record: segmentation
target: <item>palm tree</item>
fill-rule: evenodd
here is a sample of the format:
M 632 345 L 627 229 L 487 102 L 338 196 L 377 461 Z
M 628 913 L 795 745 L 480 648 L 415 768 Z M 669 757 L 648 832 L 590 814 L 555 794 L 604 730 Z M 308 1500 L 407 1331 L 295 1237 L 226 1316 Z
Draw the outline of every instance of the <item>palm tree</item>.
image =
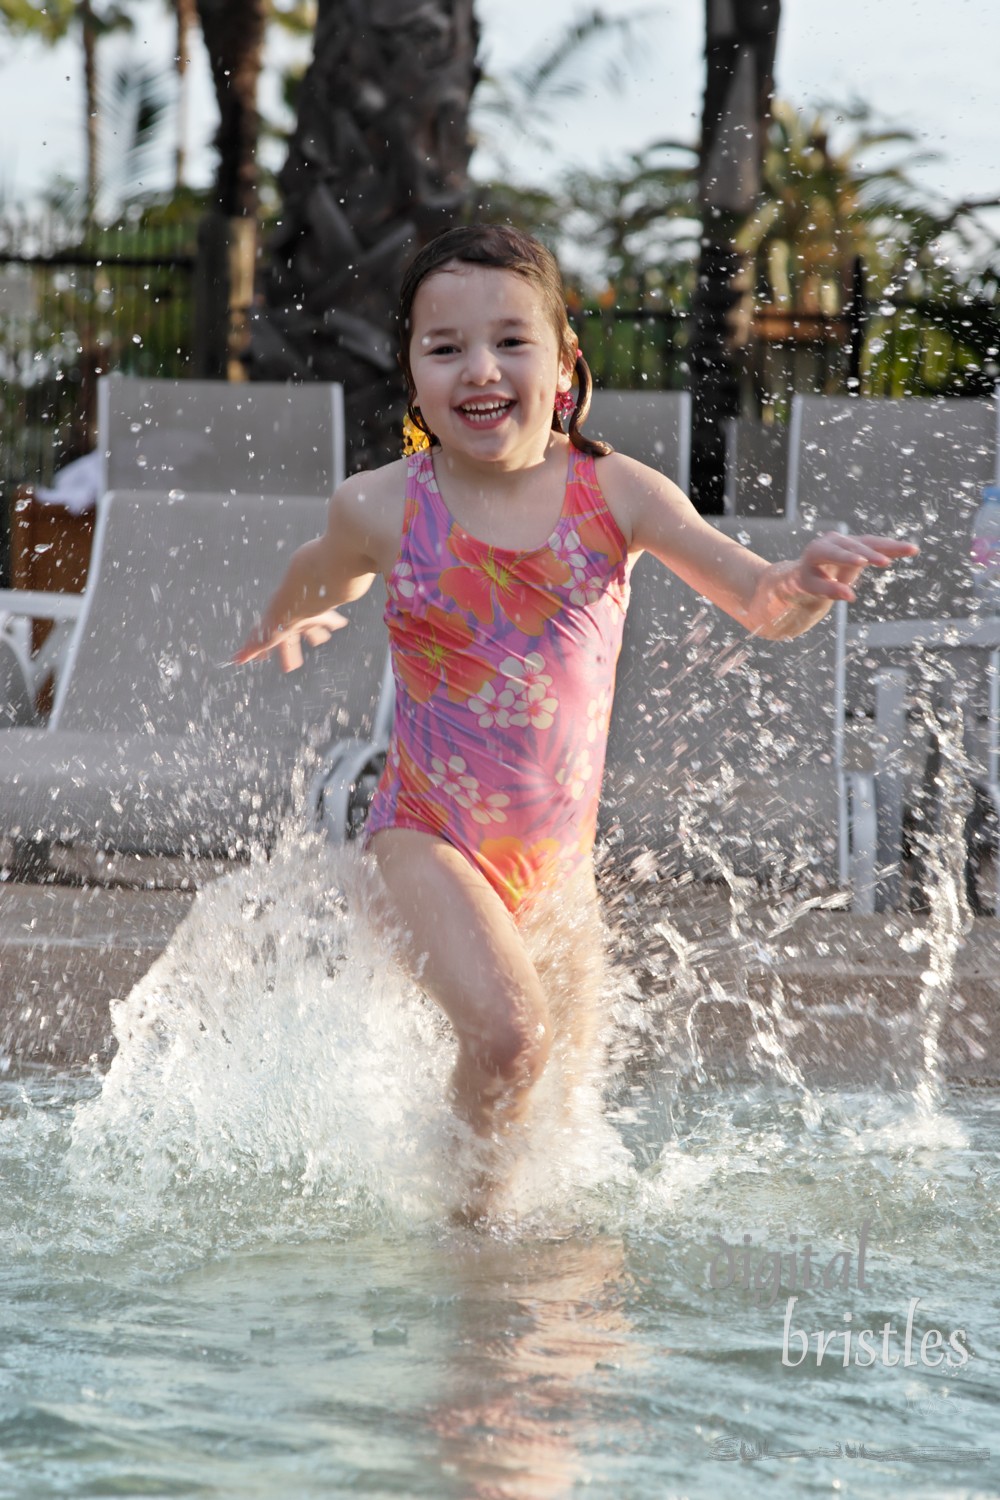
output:
M 216 139 L 218 161 L 212 201 L 199 226 L 194 363 L 197 375 L 210 378 L 242 378 L 239 358 L 245 344 L 245 319 L 252 299 L 258 196 L 257 144 L 259 128 L 257 97 L 268 11 L 268 0 L 197 0 L 199 17 L 210 61 L 220 118 Z
M 748 298 L 747 272 L 738 247 L 739 230 L 756 205 L 762 188 L 762 165 L 781 0 L 706 0 L 706 74 L 699 167 L 699 196 L 702 230 L 689 354 L 694 411 L 692 441 L 692 494 L 702 511 L 721 512 L 725 461 L 722 419 L 737 415 L 740 391 L 734 351 L 739 338 L 735 325 L 740 303 Z
M 197 20 L 197 0 L 170 0 L 170 7 L 174 13 L 176 25 L 176 48 L 174 64 L 177 81 L 177 111 L 174 186 L 175 193 L 181 193 L 186 185 L 187 130 L 188 116 L 188 69 L 192 34 Z
M 37 36 L 52 47 L 74 29 L 78 27 L 84 56 L 86 168 L 86 220 L 90 225 L 96 212 L 100 180 L 99 111 L 99 90 L 96 46 L 101 38 L 114 31 L 132 28 L 133 22 L 124 8 L 114 4 L 97 6 L 90 0 L 49 0 L 46 5 L 38 7 L 23 0 L 0 0 L 0 21 L 12 33 Z
M 396 363 L 394 328 L 395 299 L 403 264 L 412 249 L 460 217 L 466 203 L 469 150 L 468 104 L 478 78 L 477 51 L 479 31 L 471 0 L 319 0 L 313 59 L 299 89 L 297 121 L 279 182 L 282 198 L 279 226 L 269 246 L 261 296 L 252 319 L 249 364 L 251 378 L 340 380 L 346 387 L 350 466 L 367 467 L 397 453 L 403 394 Z
M 863 257 L 874 295 L 880 295 L 929 229 L 940 232 L 927 197 L 912 181 L 907 168 L 922 159 L 910 154 L 890 164 L 865 169 L 859 162 L 872 156 L 873 148 L 901 150 L 912 148 L 916 137 L 908 130 L 877 127 L 867 106 L 837 107 L 838 124 L 854 126 L 835 150 L 831 143 L 833 104 L 801 112 L 785 100 L 773 100 L 763 164 L 763 196 L 758 210 L 739 227 L 738 249 L 758 264 L 758 294 L 764 303 L 804 312 L 839 313 L 842 303 L 847 269 L 855 255 Z

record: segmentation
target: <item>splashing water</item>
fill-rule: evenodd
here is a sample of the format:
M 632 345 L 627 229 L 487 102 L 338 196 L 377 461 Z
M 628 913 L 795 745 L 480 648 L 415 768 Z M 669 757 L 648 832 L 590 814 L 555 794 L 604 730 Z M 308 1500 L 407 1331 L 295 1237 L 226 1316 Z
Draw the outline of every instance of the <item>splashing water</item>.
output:
M 755 910 L 750 887 L 719 865 L 731 897 L 717 937 L 692 938 L 635 871 L 631 938 L 618 931 L 620 962 L 608 991 L 609 1069 L 595 1087 L 568 1089 L 555 1060 L 507 1211 L 485 1235 L 451 1225 L 469 1147 L 445 1103 L 454 1043 L 438 1012 L 399 968 L 368 860 L 287 838 L 272 855 L 202 890 L 167 950 L 113 1014 L 118 1051 L 105 1077 L 23 1078 L 0 1086 L 0 1241 L 9 1318 L 0 1338 L 0 1493 L 396 1494 L 541 1500 L 586 1486 L 591 1495 L 747 1495 L 780 1483 L 888 1498 L 906 1492 L 957 1500 L 996 1490 L 994 1266 L 1000 1205 L 1000 1113 L 995 1092 L 950 1092 L 940 1078 L 939 1033 L 962 922 L 943 874 L 922 937 L 932 955 L 921 992 L 916 1070 L 899 1066 L 897 1089 L 815 1086 L 788 1049 L 792 1017 L 775 970 L 767 1003 L 720 960 L 725 946 L 766 959 L 817 900 Z M 736 1076 L 706 1050 L 706 1035 L 737 1015 L 748 1019 L 746 1053 Z M 877 1332 L 873 1364 L 842 1358 L 850 1328 Z M 845 1467 L 844 1445 L 860 1442 L 898 1457 Z M 739 1444 L 813 1455 L 739 1462 Z M 940 1329 L 954 1364 L 933 1365 L 932 1330 Z M 805 1248 L 829 1278 L 804 1287 Z M 954 865 L 950 824 L 930 857 Z M 906 1457 L 919 1444 L 950 1450 L 948 1461 Z M 918 1353 L 903 1364 L 908 1311 Z M 836 1340 L 820 1362 L 816 1334 Z
M 167 950 L 112 1015 L 119 1048 L 98 1096 L 76 1111 L 68 1164 L 80 1183 L 132 1196 L 149 1208 L 181 1190 L 268 1186 L 279 1198 L 331 1198 L 356 1225 L 437 1223 L 458 1205 L 463 1183 L 462 1160 L 475 1146 L 446 1105 L 454 1045 L 443 1017 L 397 966 L 392 928 L 379 916 L 378 878 L 371 861 L 351 850 L 333 853 L 316 841 L 288 839 L 272 858 L 204 889 Z M 575 1202 L 584 1183 L 619 1174 L 625 1153 L 603 1119 L 596 1093 L 577 1088 L 569 1116 L 559 1110 L 557 1067 L 545 1081 L 537 1112 L 545 1149 L 527 1153 L 518 1175 L 521 1217 L 536 1203 Z

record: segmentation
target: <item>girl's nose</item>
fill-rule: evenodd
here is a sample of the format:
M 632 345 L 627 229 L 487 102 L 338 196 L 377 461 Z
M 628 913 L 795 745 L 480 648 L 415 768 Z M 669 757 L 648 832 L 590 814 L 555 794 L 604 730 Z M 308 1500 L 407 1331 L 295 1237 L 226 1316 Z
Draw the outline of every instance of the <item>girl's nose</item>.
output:
M 499 378 L 499 367 L 493 350 L 487 345 L 477 346 L 473 345 L 468 348 L 463 377 L 473 384 L 486 384 Z

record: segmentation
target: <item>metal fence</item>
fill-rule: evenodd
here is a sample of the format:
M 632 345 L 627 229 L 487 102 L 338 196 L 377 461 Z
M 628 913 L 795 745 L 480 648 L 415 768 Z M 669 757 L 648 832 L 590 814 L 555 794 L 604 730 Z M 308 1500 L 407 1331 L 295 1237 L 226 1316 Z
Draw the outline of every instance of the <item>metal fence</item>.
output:
M 56 469 L 95 446 L 96 378 L 106 371 L 181 377 L 191 374 L 192 299 L 196 225 L 192 221 L 153 226 L 141 223 L 85 232 L 55 215 L 43 219 L 9 214 L 0 218 L 0 574 L 6 577 L 6 536 L 11 492 L 18 484 L 49 484 Z
M 686 357 L 690 320 L 687 314 L 670 309 L 583 306 L 572 313 L 582 349 L 597 385 L 609 388 L 686 389 L 689 383 L 689 371 Z

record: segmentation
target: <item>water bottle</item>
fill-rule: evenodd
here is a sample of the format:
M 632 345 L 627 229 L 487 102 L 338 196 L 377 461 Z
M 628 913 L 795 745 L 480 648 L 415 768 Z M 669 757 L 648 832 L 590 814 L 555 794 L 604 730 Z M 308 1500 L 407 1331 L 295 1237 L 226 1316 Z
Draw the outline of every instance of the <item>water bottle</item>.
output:
M 979 615 L 1000 616 L 1000 484 L 984 487 L 982 501 L 973 522 L 971 550 L 975 609 Z

